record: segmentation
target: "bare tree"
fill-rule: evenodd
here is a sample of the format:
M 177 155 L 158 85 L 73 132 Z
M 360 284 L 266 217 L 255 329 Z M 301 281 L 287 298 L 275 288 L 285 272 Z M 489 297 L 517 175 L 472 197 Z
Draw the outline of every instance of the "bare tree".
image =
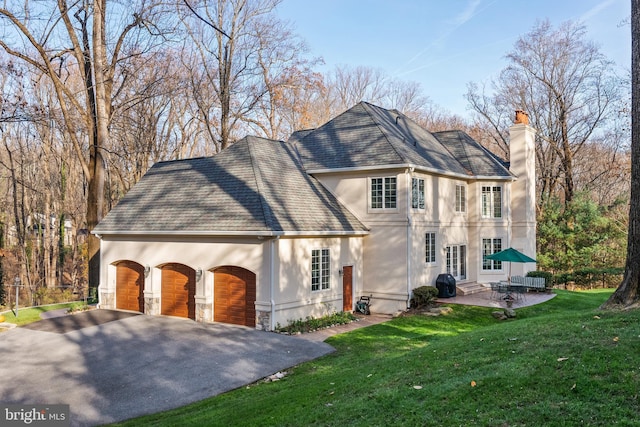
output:
M 109 144 L 109 125 L 113 112 L 113 104 L 123 84 L 127 81 L 126 76 L 117 74 L 122 62 L 149 49 L 149 41 L 144 36 L 150 33 L 157 34 L 161 31 L 154 25 L 155 4 L 141 0 L 132 4 L 105 0 L 85 0 L 75 1 L 59 0 L 55 3 L 5 2 L 0 11 L 0 18 L 3 28 L 0 38 L 0 46 L 9 54 L 26 64 L 51 81 L 67 130 L 66 134 L 75 151 L 77 159 L 81 166 L 87 183 L 86 223 L 89 230 L 93 229 L 105 212 L 104 199 L 105 163 L 103 151 Z M 89 281 L 90 287 L 97 287 L 99 275 L 99 240 L 92 235 L 88 239 Z M 108 19 L 112 12 L 118 19 Z
M 263 20 L 267 19 L 281 0 L 205 0 L 192 5 L 185 0 L 186 8 L 179 9 L 182 15 L 182 21 L 194 45 L 195 50 L 191 56 L 185 59 L 184 65 L 192 72 L 192 95 L 196 101 L 202 122 L 207 128 L 212 142 L 218 151 L 226 148 L 241 136 L 237 134 L 239 122 L 254 109 L 266 92 L 261 82 L 261 73 L 257 54 L 261 47 L 256 28 Z
M 471 106 L 481 118 L 489 123 L 493 131 L 493 139 L 502 147 L 508 146 L 506 130 L 511 123 L 512 110 L 522 109 L 528 112 L 533 125 L 537 130 L 537 162 L 541 200 L 559 192 L 566 203 L 571 201 L 576 191 L 575 178 L 575 159 L 598 132 L 603 130 L 613 113 L 612 107 L 619 96 L 615 77 L 612 73 L 612 65 L 593 42 L 587 41 L 585 28 L 577 23 L 567 22 L 554 29 L 547 20 L 536 25 L 533 30 L 518 39 L 512 51 L 507 56 L 511 64 L 502 71 L 498 80 L 493 85 L 494 95 L 488 95 L 475 84 L 470 84 L 467 96 Z
M 631 158 L 631 194 L 629 216 L 627 255 L 624 276 L 621 284 L 611 296 L 601 307 L 605 309 L 622 308 L 640 308 L 640 0 L 631 0 L 632 65 L 632 91 L 631 114 L 632 129 Z

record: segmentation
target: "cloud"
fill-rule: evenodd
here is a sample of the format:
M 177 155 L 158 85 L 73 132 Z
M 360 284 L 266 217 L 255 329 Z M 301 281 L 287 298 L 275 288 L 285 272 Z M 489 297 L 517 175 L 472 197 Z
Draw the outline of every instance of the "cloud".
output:
M 471 20 L 480 13 L 498 1 L 494 0 L 481 8 L 482 0 L 469 0 L 462 11 L 449 20 L 445 21 L 445 27 L 434 40 L 423 49 L 418 52 L 405 63 L 406 67 L 417 60 L 430 50 L 434 48 L 442 48 L 449 37 L 457 30 Z M 410 70 L 406 70 L 402 72 L 398 71 L 395 73 L 400 76 L 412 73 L 418 70 L 429 67 L 431 64 L 426 64 Z
M 604 10 L 614 3 L 615 3 L 615 0 L 605 0 L 595 6 L 581 15 L 578 20 L 581 22 L 586 22 L 592 18 L 597 16 Z

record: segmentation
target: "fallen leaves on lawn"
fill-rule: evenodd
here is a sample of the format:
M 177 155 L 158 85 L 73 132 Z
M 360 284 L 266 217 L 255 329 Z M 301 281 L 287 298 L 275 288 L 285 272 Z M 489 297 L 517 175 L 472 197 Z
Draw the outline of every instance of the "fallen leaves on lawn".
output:
M 561 357 L 556 360 L 559 362 L 565 361 L 569 359 L 568 357 Z

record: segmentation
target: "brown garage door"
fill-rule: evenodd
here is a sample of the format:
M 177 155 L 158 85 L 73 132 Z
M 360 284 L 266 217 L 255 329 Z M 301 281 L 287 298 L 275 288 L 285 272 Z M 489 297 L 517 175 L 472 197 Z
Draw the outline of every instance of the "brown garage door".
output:
M 243 268 L 231 266 L 217 268 L 214 272 L 214 321 L 255 327 L 256 278 L 255 274 Z
M 117 264 L 116 269 L 116 309 L 144 312 L 144 267 L 137 263 L 130 261 L 124 261 Z
M 195 270 L 182 264 L 168 264 L 162 267 L 162 277 L 161 314 L 166 315 L 189 318 L 195 320 Z

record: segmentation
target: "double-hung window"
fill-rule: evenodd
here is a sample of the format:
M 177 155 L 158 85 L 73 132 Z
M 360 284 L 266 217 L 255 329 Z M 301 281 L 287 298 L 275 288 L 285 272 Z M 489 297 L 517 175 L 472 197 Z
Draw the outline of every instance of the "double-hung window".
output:
M 330 288 L 330 264 L 329 249 L 312 249 L 311 266 L 311 290 L 313 291 L 326 290 Z
M 456 187 L 455 212 L 462 213 L 466 212 L 466 186 L 458 184 Z
M 502 251 L 502 239 L 498 238 L 488 238 L 484 239 L 483 237 L 482 242 L 483 259 L 482 268 L 485 271 L 502 270 L 502 261 L 490 260 L 483 258 L 489 255 Z
M 482 186 L 482 218 L 502 218 L 502 187 L 498 186 Z
M 397 186 L 396 177 L 386 177 L 384 178 L 371 178 L 371 209 L 397 209 Z
M 412 209 L 425 209 L 425 198 L 424 179 L 416 178 L 412 178 Z
M 436 263 L 436 232 L 427 232 L 426 234 L 426 238 L 425 263 Z

